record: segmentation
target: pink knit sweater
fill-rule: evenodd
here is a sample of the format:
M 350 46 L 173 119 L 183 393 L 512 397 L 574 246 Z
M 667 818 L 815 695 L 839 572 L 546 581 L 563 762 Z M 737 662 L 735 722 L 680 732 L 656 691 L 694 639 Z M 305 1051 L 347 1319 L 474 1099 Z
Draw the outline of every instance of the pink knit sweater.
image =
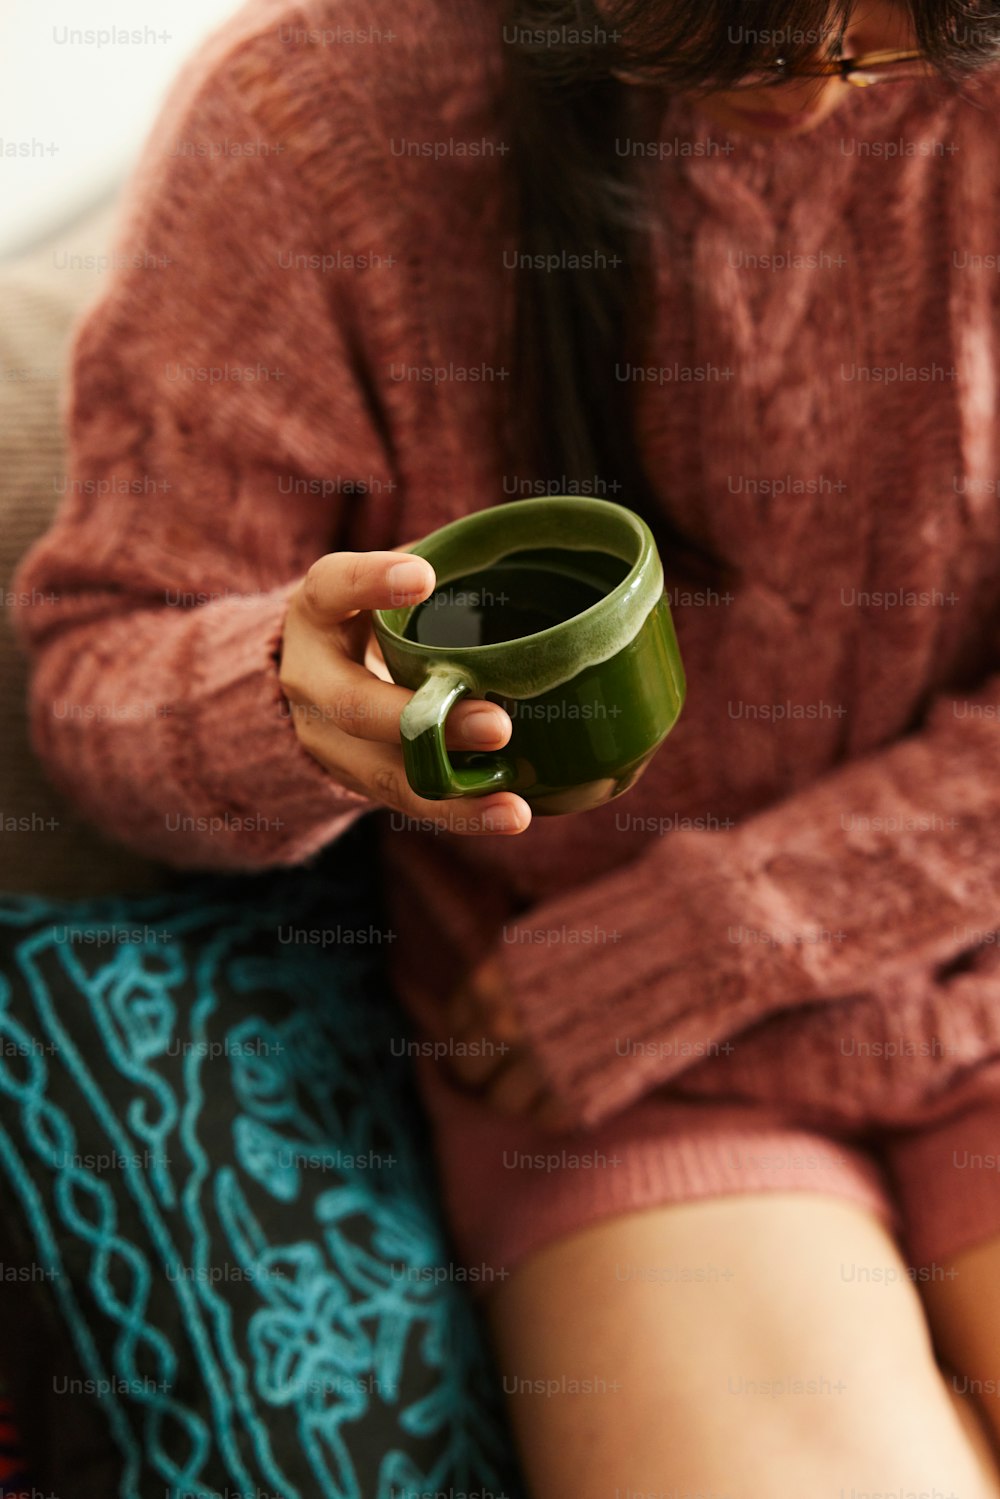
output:
M 430 1028 L 442 1027 L 441 999 L 488 949 L 498 952 L 549 1079 L 592 1122 L 682 1074 L 729 1036 L 743 1037 L 712 1075 L 749 1095 L 761 1045 L 785 1047 L 790 1088 L 808 1096 L 816 1067 L 832 1065 L 831 1023 L 859 1038 L 947 1038 L 948 1054 L 913 1063 L 945 1081 L 1000 1049 L 1000 977 L 992 976 L 1000 918 L 1000 467 L 997 450 L 1000 180 L 994 84 L 973 105 L 948 86 L 861 91 L 811 136 L 774 143 L 728 137 L 681 99 L 666 106 L 657 152 L 658 294 L 643 365 L 614 373 L 633 382 L 644 450 L 666 512 L 742 569 L 730 594 L 690 590 L 664 559 L 690 691 L 680 724 L 633 791 L 598 812 L 536 821 L 522 838 L 460 839 L 380 813 L 397 933 L 392 952 L 401 991 Z M 505 122 L 499 5 L 470 0 L 253 0 L 204 46 L 179 77 L 131 182 L 107 288 L 77 329 L 68 407 L 69 489 L 54 526 L 20 567 L 18 628 L 33 657 L 33 738 L 55 781 L 109 834 L 176 867 L 250 870 L 305 861 L 372 805 L 336 783 L 299 745 L 277 678 L 276 659 L 288 597 L 313 559 L 330 550 L 394 547 L 475 509 L 532 491 L 532 475 L 506 472 L 497 437 L 506 322 L 516 275 L 573 273 L 509 268 L 514 242 L 504 180 Z M 844 1107 L 868 1061 L 843 1066 Z

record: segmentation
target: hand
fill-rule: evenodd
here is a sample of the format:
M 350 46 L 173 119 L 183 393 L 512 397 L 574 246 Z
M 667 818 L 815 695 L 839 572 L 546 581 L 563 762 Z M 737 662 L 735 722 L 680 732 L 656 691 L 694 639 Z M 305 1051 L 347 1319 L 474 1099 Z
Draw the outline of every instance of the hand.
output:
M 457 1083 L 485 1098 L 499 1112 L 510 1115 L 525 1115 L 542 1128 L 557 1131 L 571 1130 L 577 1122 L 571 1110 L 552 1094 L 533 1054 L 523 1038 L 523 1029 L 507 991 L 500 962 L 492 954 L 483 961 L 453 998 L 448 1012 L 453 1039 L 469 1043 L 469 1054 L 452 1056 L 450 1064 Z
M 406 780 L 398 719 L 413 693 L 391 682 L 372 630 L 369 610 L 420 603 L 434 591 L 436 575 L 427 560 L 399 551 L 333 552 L 315 562 L 290 600 L 284 628 L 279 676 L 300 743 L 340 784 L 423 822 L 430 820 L 441 830 L 474 835 L 524 832 L 532 817 L 528 804 L 511 791 L 480 797 L 433 801 L 416 796 Z M 446 742 L 452 750 L 497 751 L 509 741 L 513 723 L 500 705 L 468 699 L 455 704 L 447 719 Z

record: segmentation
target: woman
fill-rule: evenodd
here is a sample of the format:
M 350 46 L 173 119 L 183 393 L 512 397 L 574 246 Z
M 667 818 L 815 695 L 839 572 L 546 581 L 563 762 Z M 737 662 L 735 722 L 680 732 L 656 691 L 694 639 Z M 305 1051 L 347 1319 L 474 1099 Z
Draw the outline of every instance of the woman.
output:
M 366 811 L 380 807 L 396 914 L 398 987 L 446 1059 L 419 1060 L 455 1242 L 481 1277 L 529 1480 L 535 1495 L 997 1493 L 1000 1212 L 1000 1027 L 997 1016 L 997 645 L 995 95 L 1000 23 L 964 0 L 838 5 L 791 0 L 470 6 L 425 0 L 383 6 L 255 0 L 209 43 L 175 87 L 132 184 L 115 275 L 74 345 L 70 497 L 20 572 L 21 631 L 34 652 L 34 737 L 56 780 L 114 836 L 176 866 L 248 869 L 302 862 Z M 633 793 L 588 816 L 538 821 L 515 794 L 435 804 L 413 797 L 402 774 L 397 717 L 409 694 L 389 683 L 371 643 L 368 610 L 430 595 L 432 570 L 393 551 L 468 510 L 543 489 L 604 494 L 644 512 L 659 533 L 691 692 L 681 723 Z M 499 708 L 466 701 L 450 717 L 452 747 L 502 747 L 511 725 Z M 92 711 L 53 714 L 67 696 Z

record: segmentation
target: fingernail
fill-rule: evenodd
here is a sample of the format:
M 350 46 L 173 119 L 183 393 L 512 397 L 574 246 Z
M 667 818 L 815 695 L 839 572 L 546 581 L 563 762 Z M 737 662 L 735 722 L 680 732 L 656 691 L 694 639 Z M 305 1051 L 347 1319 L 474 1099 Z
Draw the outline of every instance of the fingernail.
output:
M 498 833 L 520 831 L 526 824 L 526 820 L 520 807 L 512 809 L 504 804 L 494 804 L 483 809 L 483 826 L 485 830 Z
M 387 573 L 387 581 L 394 594 L 407 596 L 415 594 L 421 594 L 427 591 L 429 565 L 423 561 L 414 559 L 397 563 L 390 567 Z
M 461 737 L 468 742 L 483 745 L 495 745 L 501 736 L 501 721 L 496 713 L 485 710 L 478 710 L 470 713 L 461 720 L 460 729 Z

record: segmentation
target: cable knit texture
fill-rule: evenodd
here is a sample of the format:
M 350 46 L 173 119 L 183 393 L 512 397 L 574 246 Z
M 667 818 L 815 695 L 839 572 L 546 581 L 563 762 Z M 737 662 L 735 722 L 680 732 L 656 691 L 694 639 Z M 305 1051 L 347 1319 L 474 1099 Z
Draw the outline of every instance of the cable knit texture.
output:
M 812 135 L 773 143 L 727 135 L 682 99 L 665 104 L 653 173 L 657 289 L 643 365 L 613 375 L 633 381 L 641 443 L 665 511 L 741 569 L 731 593 L 689 587 L 664 558 L 690 692 L 679 726 L 634 790 L 598 812 L 537 821 L 521 839 L 459 839 L 381 812 L 399 939 L 392 952 L 401 992 L 430 1031 L 444 1032 L 442 999 L 486 951 L 496 951 L 549 1080 L 592 1124 L 663 1084 L 753 1099 L 784 1070 L 790 1098 L 826 1089 L 846 1118 L 870 1117 L 885 1092 L 885 1063 L 838 1050 L 838 1037 L 935 1036 L 948 1023 L 962 1044 L 912 1063 L 884 1108 L 899 1121 L 1000 1051 L 993 952 L 1000 884 L 1000 578 L 996 365 L 998 322 L 996 84 L 968 99 L 944 84 L 860 91 Z M 56 782 L 112 837 L 176 867 L 250 869 L 306 861 L 372 805 L 336 783 L 297 743 L 275 661 L 289 594 L 324 551 L 398 546 L 458 516 L 523 492 L 499 446 L 499 407 L 515 276 L 503 258 L 515 245 L 508 175 L 501 10 L 480 0 L 253 0 L 207 42 L 179 76 L 130 183 L 106 292 L 77 328 L 67 407 L 71 492 L 18 573 L 18 631 L 33 657 L 33 740 Z M 381 34 L 345 42 L 351 27 Z

